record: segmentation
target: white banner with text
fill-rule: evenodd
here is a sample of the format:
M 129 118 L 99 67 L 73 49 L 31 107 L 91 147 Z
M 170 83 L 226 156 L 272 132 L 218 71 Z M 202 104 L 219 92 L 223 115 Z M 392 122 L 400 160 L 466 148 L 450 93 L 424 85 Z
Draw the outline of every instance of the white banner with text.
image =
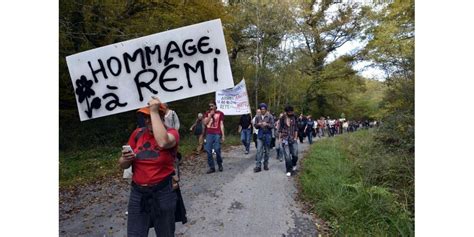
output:
M 235 86 L 235 87 L 219 91 L 216 91 L 216 107 L 226 115 L 235 115 L 250 114 L 250 108 L 247 91 L 245 81 L 243 78 L 242 81 Z
M 158 96 L 162 102 L 170 102 L 233 87 L 234 86 L 221 20 L 217 19 L 138 38 L 105 46 L 65 57 L 73 85 L 81 121 L 133 110 L 145 106 L 152 96 Z

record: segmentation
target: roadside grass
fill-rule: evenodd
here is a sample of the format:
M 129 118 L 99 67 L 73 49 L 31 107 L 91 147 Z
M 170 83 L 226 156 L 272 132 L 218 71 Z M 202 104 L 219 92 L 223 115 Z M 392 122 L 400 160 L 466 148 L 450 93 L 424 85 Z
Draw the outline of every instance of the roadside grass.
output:
M 302 190 L 302 197 L 311 203 L 312 207 L 317 214 L 329 224 L 332 232 L 335 236 L 414 236 L 414 160 L 413 155 L 401 152 L 389 152 L 375 142 L 374 138 L 375 130 L 364 130 L 318 141 L 310 150 L 307 157 L 303 160 L 303 168 L 299 180 Z
M 118 159 L 120 155 L 121 146 L 114 147 L 110 146 L 98 146 L 81 150 L 76 149 L 68 151 L 59 151 L 59 188 L 70 188 L 78 185 L 82 185 L 90 183 L 109 177 L 121 177 L 122 171 L 118 165 Z M 179 150 L 184 157 L 191 155 L 197 146 L 197 139 L 193 136 L 188 135 L 182 137 L 179 147 Z M 240 136 L 231 134 L 228 134 L 222 148 L 234 145 L 240 145 Z
M 65 188 L 97 181 L 108 176 L 117 176 L 122 174 L 120 169 L 118 166 L 118 158 L 120 155 L 120 147 L 114 147 L 103 146 L 85 150 L 65 151 L 59 151 L 59 184 L 60 188 Z

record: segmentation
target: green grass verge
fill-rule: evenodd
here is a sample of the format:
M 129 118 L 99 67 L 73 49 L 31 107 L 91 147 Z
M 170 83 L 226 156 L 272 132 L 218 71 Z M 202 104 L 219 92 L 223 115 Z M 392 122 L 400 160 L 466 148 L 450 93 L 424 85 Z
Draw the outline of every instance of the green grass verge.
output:
M 93 148 L 85 150 L 59 151 L 59 182 L 60 188 L 66 188 L 89 183 L 108 177 L 115 176 L 119 177 L 122 175 L 122 171 L 118 166 L 118 159 L 120 155 L 121 147 L 102 146 L 98 146 Z M 197 145 L 197 139 L 193 136 L 183 136 L 179 146 L 179 151 L 185 156 L 192 154 Z M 240 145 L 240 136 L 234 135 L 228 135 L 223 146 Z
M 301 185 L 303 198 L 311 203 L 317 214 L 329 224 L 334 235 L 339 236 L 414 236 L 414 197 L 413 155 L 401 153 L 391 153 L 386 151 L 374 141 L 375 130 L 365 130 L 319 141 L 311 148 L 303 162 L 303 169 L 299 177 L 299 181 Z
M 118 166 L 118 158 L 120 155 L 120 148 L 104 146 L 81 151 L 59 151 L 59 182 L 60 188 L 64 188 L 96 181 L 108 176 L 117 175 L 121 174 L 120 168 Z

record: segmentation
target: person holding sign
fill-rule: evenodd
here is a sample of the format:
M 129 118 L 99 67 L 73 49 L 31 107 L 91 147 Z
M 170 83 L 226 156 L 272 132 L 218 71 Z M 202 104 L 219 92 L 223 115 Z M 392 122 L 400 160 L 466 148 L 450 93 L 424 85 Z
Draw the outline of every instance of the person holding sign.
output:
M 218 110 L 214 101 L 209 102 L 209 110 L 205 113 L 203 121 L 206 126 L 206 143 L 205 148 L 207 153 L 209 170 L 205 173 L 209 174 L 215 172 L 215 166 L 212 151 L 213 148 L 216 154 L 216 159 L 218 166 L 219 171 L 222 172 L 223 170 L 223 161 L 221 155 L 221 142 L 225 142 L 224 123 L 224 113 Z
M 269 170 L 268 165 L 270 146 L 272 135 L 272 130 L 274 126 L 274 121 L 273 117 L 267 109 L 269 107 L 264 103 L 259 104 L 260 111 L 261 109 L 262 116 L 256 117 L 254 125 L 258 129 L 257 140 L 257 156 L 256 167 L 254 168 L 254 172 L 260 172 L 261 170 L 262 158 L 263 160 L 264 170 Z
M 132 165 L 133 172 L 129 202 L 128 207 L 127 236 L 148 236 L 149 227 L 154 227 L 157 236 L 174 236 L 175 228 L 175 212 L 178 199 L 178 195 L 174 188 L 177 181 L 172 177 L 175 172 L 174 164 L 179 140 L 179 135 L 177 130 L 173 128 L 167 128 L 164 124 L 165 109 L 161 102 L 157 97 L 148 102 L 149 106 L 139 109 L 138 112 L 143 114 L 145 121 L 146 127 L 142 128 L 137 128 L 131 135 L 128 142 L 128 146 L 123 146 L 122 155 L 119 160 L 119 164 L 122 169 L 126 169 Z

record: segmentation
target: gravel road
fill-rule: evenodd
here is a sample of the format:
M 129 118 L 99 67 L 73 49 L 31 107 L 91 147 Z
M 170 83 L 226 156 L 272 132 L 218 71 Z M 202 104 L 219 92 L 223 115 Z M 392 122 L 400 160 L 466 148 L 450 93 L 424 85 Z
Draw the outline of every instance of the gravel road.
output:
M 275 159 L 275 150 L 272 150 L 269 165 L 270 171 L 263 170 L 259 173 L 254 173 L 253 169 L 255 165 L 255 147 L 252 143 L 251 152 L 247 156 L 243 152 L 243 146 L 232 147 L 223 152 L 224 166 L 224 172 L 218 172 L 211 174 L 205 174 L 207 166 L 205 153 L 197 158 L 187 159 L 182 166 L 182 175 L 181 188 L 188 215 L 188 222 L 184 225 L 177 222 L 176 231 L 176 236 L 318 236 L 315 224 L 311 216 L 304 212 L 302 205 L 295 200 L 297 192 L 295 177 L 286 177 L 284 163 Z M 60 192 L 60 210 L 59 231 L 61 236 L 126 236 L 126 212 L 129 192 L 129 182 L 119 178 L 108 180 L 108 181 L 79 188 L 73 192 Z M 299 144 L 300 160 L 309 147 L 307 143 Z M 150 230 L 149 236 L 155 236 L 154 231 Z

